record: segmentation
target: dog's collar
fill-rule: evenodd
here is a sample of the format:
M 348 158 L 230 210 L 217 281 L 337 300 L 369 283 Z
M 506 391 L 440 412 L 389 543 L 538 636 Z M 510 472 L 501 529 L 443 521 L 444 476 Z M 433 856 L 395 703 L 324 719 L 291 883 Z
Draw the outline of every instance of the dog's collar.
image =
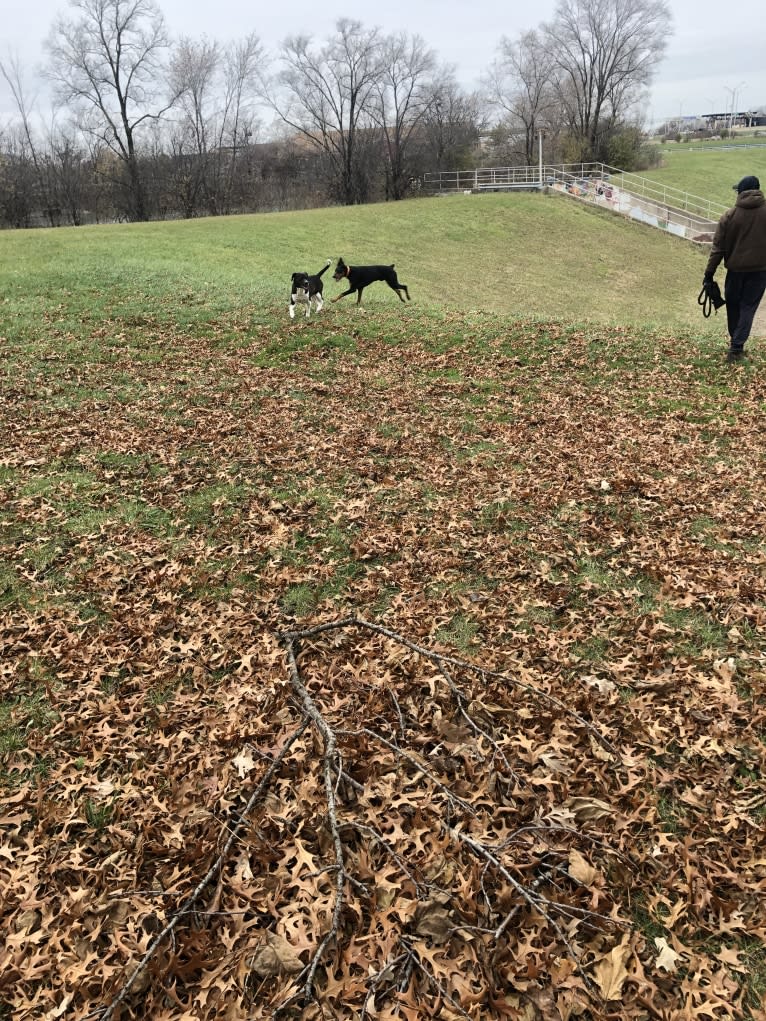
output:
M 346 268 L 346 272 L 345 274 L 347 278 L 350 274 L 350 271 L 351 267 L 347 265 Z

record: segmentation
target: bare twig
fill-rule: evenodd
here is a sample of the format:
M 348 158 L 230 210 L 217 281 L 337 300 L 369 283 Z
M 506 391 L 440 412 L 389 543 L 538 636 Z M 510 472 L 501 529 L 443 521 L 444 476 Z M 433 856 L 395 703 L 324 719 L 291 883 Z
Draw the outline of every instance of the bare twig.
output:
M 248 815 L 267 790 L 274 775 L 297 739 L 302 735 L 309 725 L 309 720 L 303 720 L 301 724 L 288 738 L 283 747 L 267 769 L 248 801 L 236 824 L 233 828 L 222 850 L 205 875 L 167 923 L 150 944 L 141 960 L 110 1005 L 90 1013 L 86 1017 L 99 1017 L 103 1021 L 108 1021 L 113 1017 L 116 1010 L 125 1000 L 138 979 L 144 972 L 158 949 L 168 937 L 173 935 L 182 918 L 190 913 L 201 895 L 213 879 L 219 874 L 233 844 L 246 821 Z
M 427 887 L 420 883 L 394 848 L 376 829 L 366 826 L 355 821 L 352 821 L 351 825 L 360 832 L 365 834 L 372 840 L 382 846 L 398 867 L 412 883 L 419 897 L 426 892 Z
M 406 947 L 412 964 L 422 973 L 428 982 L 442 999 L 447 1001 L 460 1016 L 472 1021 L 471 1017 L 461 1006 L 458 1002 L 435 977 L 420 961 L 414 948 L 406 940 L 402 940 L 402 945 Z
M 388 747 L 394 754 L 403 758 L 408 762 L 419 772 L 425 776 L 453 802 L 470 815 L 475 815 L 476 811 L 472 805 L 454 793 L 448 786 L 444 784 L 413 755 L 369 728 L 362 728 L 357 731 L 343 731 L 347 734 L 355 734 L 362 733 Z
M 475 854 L 493 866 L 529 906 L 540 913 L 553 928 L 563 943 L 586 983 L 592 987 L 592 981 L 580 964 L 579 956 L 572 946 L 566 934 L 555 919 L 551 917 L 550 909 L 561 909 L 563 906 L 525 887 L 517 881 L 499 859 L 481 843 L 466 834 L 451 827 L 444 826 L 448 833 L 456 840 L 464 844 Z M 499 939 L 501 934 L 507 928 L 508 920 L 506 917 L 494 934 L 495 940 Z M 611 921 L 605 916 L 597 916 L 607 921 Z
M 384 626 L 353 616 L 344 618 L 318 625 L 296 632 L 290 632 L 283 635 L 284 640 L 297 639 L 307 640 L 329 631 L 354 627 L 376 633 L 408 648 L 439 666 L 447 664 L 475 673 L 482 677 L 490 677 L 502 680 L 547 702 L 573 719 L 590 732 L 599 743 L 619 762 L 620 756 L 616 749 L 594 726 L 560 700 L 536 687 L 520 680 L 507 673 L 492 670 L 465 660 L 440 654 L 433 651 Z
M 500 758 L 508 773 L 515 781 L 522 782 L 516 771 L 512 768 L 504 752 L 491 734 L 483 728 L 479 726 L 465 708 L 465 701 L 462 695 L 443 662 L 439 662 L 439 671 L 445 679 L 456 703 L 458 711 L 470 729 L 477 735 L 481 736 L 491 745 L 496 755 Z
M 368 1016 L 368 1005 L 371 999 L 374 1008 L 375 995 L 378 989 L 386 979 L 391 979 L 395 976 L 398 966 L 409 961 L 409 953 L 406 952 L 399 955 L 391 961 L 388 961 L 383 968 L 376 973 L 372 975 L 369 983 L 366 997 L 359 1017 L 359 1021 L 364 1021 Z
M 405 733 L 405 723 L 402 711 L 398 700 L 395 693 L 392 689 L 389 689 L 389 694 L 394 704 L 397 714 L 399 723 L 400 737 L 403 738 Z
M 336 746 L 336 738 L 333 730 L 326 722 L 301 680 L 297 664 L 294 638 L 286 640 L 286 645 L 290 682 L 300 698 L 306 713 L 322 736 L 324 742 L 323 767 L 325 794 L 327 801 L 327 816 L 329 821 L 336 865 L 335 900 L 330 928 L 323 938 L 315 952 L 303 985 L 304 998 L 307 1002 L 313 994 L 315 975 L 327 947 L 337 934 L 343 905 L 344 887 L 347 877 L 336 811 L 336 792 L 333 782 L 333 771 L 340 778 L 342 771 L 341 759 Z

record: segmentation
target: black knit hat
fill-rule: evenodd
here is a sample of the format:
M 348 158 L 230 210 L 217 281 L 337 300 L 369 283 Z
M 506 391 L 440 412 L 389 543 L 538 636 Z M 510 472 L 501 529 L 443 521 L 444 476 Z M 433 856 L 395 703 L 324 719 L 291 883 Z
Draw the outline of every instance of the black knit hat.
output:
M 760 183 L 758 177 L 750 175 L 743 178 L 737 184 L 733 186 L 733 189 L 739 193 L 750 190 L 756 190 L 760 189 Z

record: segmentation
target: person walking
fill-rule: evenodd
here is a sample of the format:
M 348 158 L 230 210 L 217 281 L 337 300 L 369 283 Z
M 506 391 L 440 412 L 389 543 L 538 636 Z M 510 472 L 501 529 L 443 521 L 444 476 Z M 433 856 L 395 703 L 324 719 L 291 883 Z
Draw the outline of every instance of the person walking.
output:
M 742 178 L 733 189 L 738 193 L 735 205 L 721 216 L 716 227 L 711 250 L 704 274 L 703 287 L 712 281 L 718 265 L 723 260 L 727 272 L 724 287 L 730 347 L 727 356 L 727 362 L 739 362 L 745 357 L 744 346 L 750 334 L 757 309 L 766 289 L 766 202 L 757 177 L 751 175 Z

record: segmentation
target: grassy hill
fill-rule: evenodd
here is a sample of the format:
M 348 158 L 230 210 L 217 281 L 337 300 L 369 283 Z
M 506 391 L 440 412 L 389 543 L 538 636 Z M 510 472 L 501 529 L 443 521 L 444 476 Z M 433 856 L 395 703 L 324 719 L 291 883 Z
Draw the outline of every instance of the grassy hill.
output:
M 730 146 L 723 148 L 722 144 L 702 146 L 694 143 L 665 144 L 661 149 L 663 161 L 661 168 L 654 170 L 642 172 L 642 176 L 659 179 L 665 184 L 728 206 L 732 205 L 735 197 L 731 187 L 744 176 L 755 173 L 766 186 L 766 148 L 747 147 L 737 148 Z M 756 144 L 764 139 L 752 139 Z
M 0 234 L 0 282 L 10 323 L 33 323 L 55 306 L 60 318 L 149 315 L 188 324 L 224 314 L 247 313 L 255 323 L 281 314 L 288 299 L 290 274 L 294 269 L 318 270 L 327 258 L 358 262 L 395 262 L 401 278 L 409 285 L 417 308 L 432 310 L 479 310 L 504 316 L 550 317 L 705 329 L 695 302 L 704 262 L 703 252 L 679 240 L 558 196 L 527 195 L 460 196 L 367 207 L 150 224 Z M 385 307 L 396 297 L 386 288 L 371 288 L 363 298 L 366 308 Z M 340 304 L 325 314 L 347 318 L 353 309 Z M 328 271 L 324 281 L 328 296 L 341 292 Z
M 723 364 L 722 317 L 704 323 L 695 303 L 704 254 L 666 235 L 558 197 L 501 195 L 204 221 L 0 234 L 0 926 L 0 1019 L 248 1021 L 549 1018 L 762 1020 L 766 981 L 766 926 L 763 913 L 766 750 L 766 605 L 763 351 L 742 367 Z M 289 274 L 336 258 L 395 261 L 414 298 L 406 305 L 378 283 L 362 305 L 334 304 L 309 321 L 287 318 Z

